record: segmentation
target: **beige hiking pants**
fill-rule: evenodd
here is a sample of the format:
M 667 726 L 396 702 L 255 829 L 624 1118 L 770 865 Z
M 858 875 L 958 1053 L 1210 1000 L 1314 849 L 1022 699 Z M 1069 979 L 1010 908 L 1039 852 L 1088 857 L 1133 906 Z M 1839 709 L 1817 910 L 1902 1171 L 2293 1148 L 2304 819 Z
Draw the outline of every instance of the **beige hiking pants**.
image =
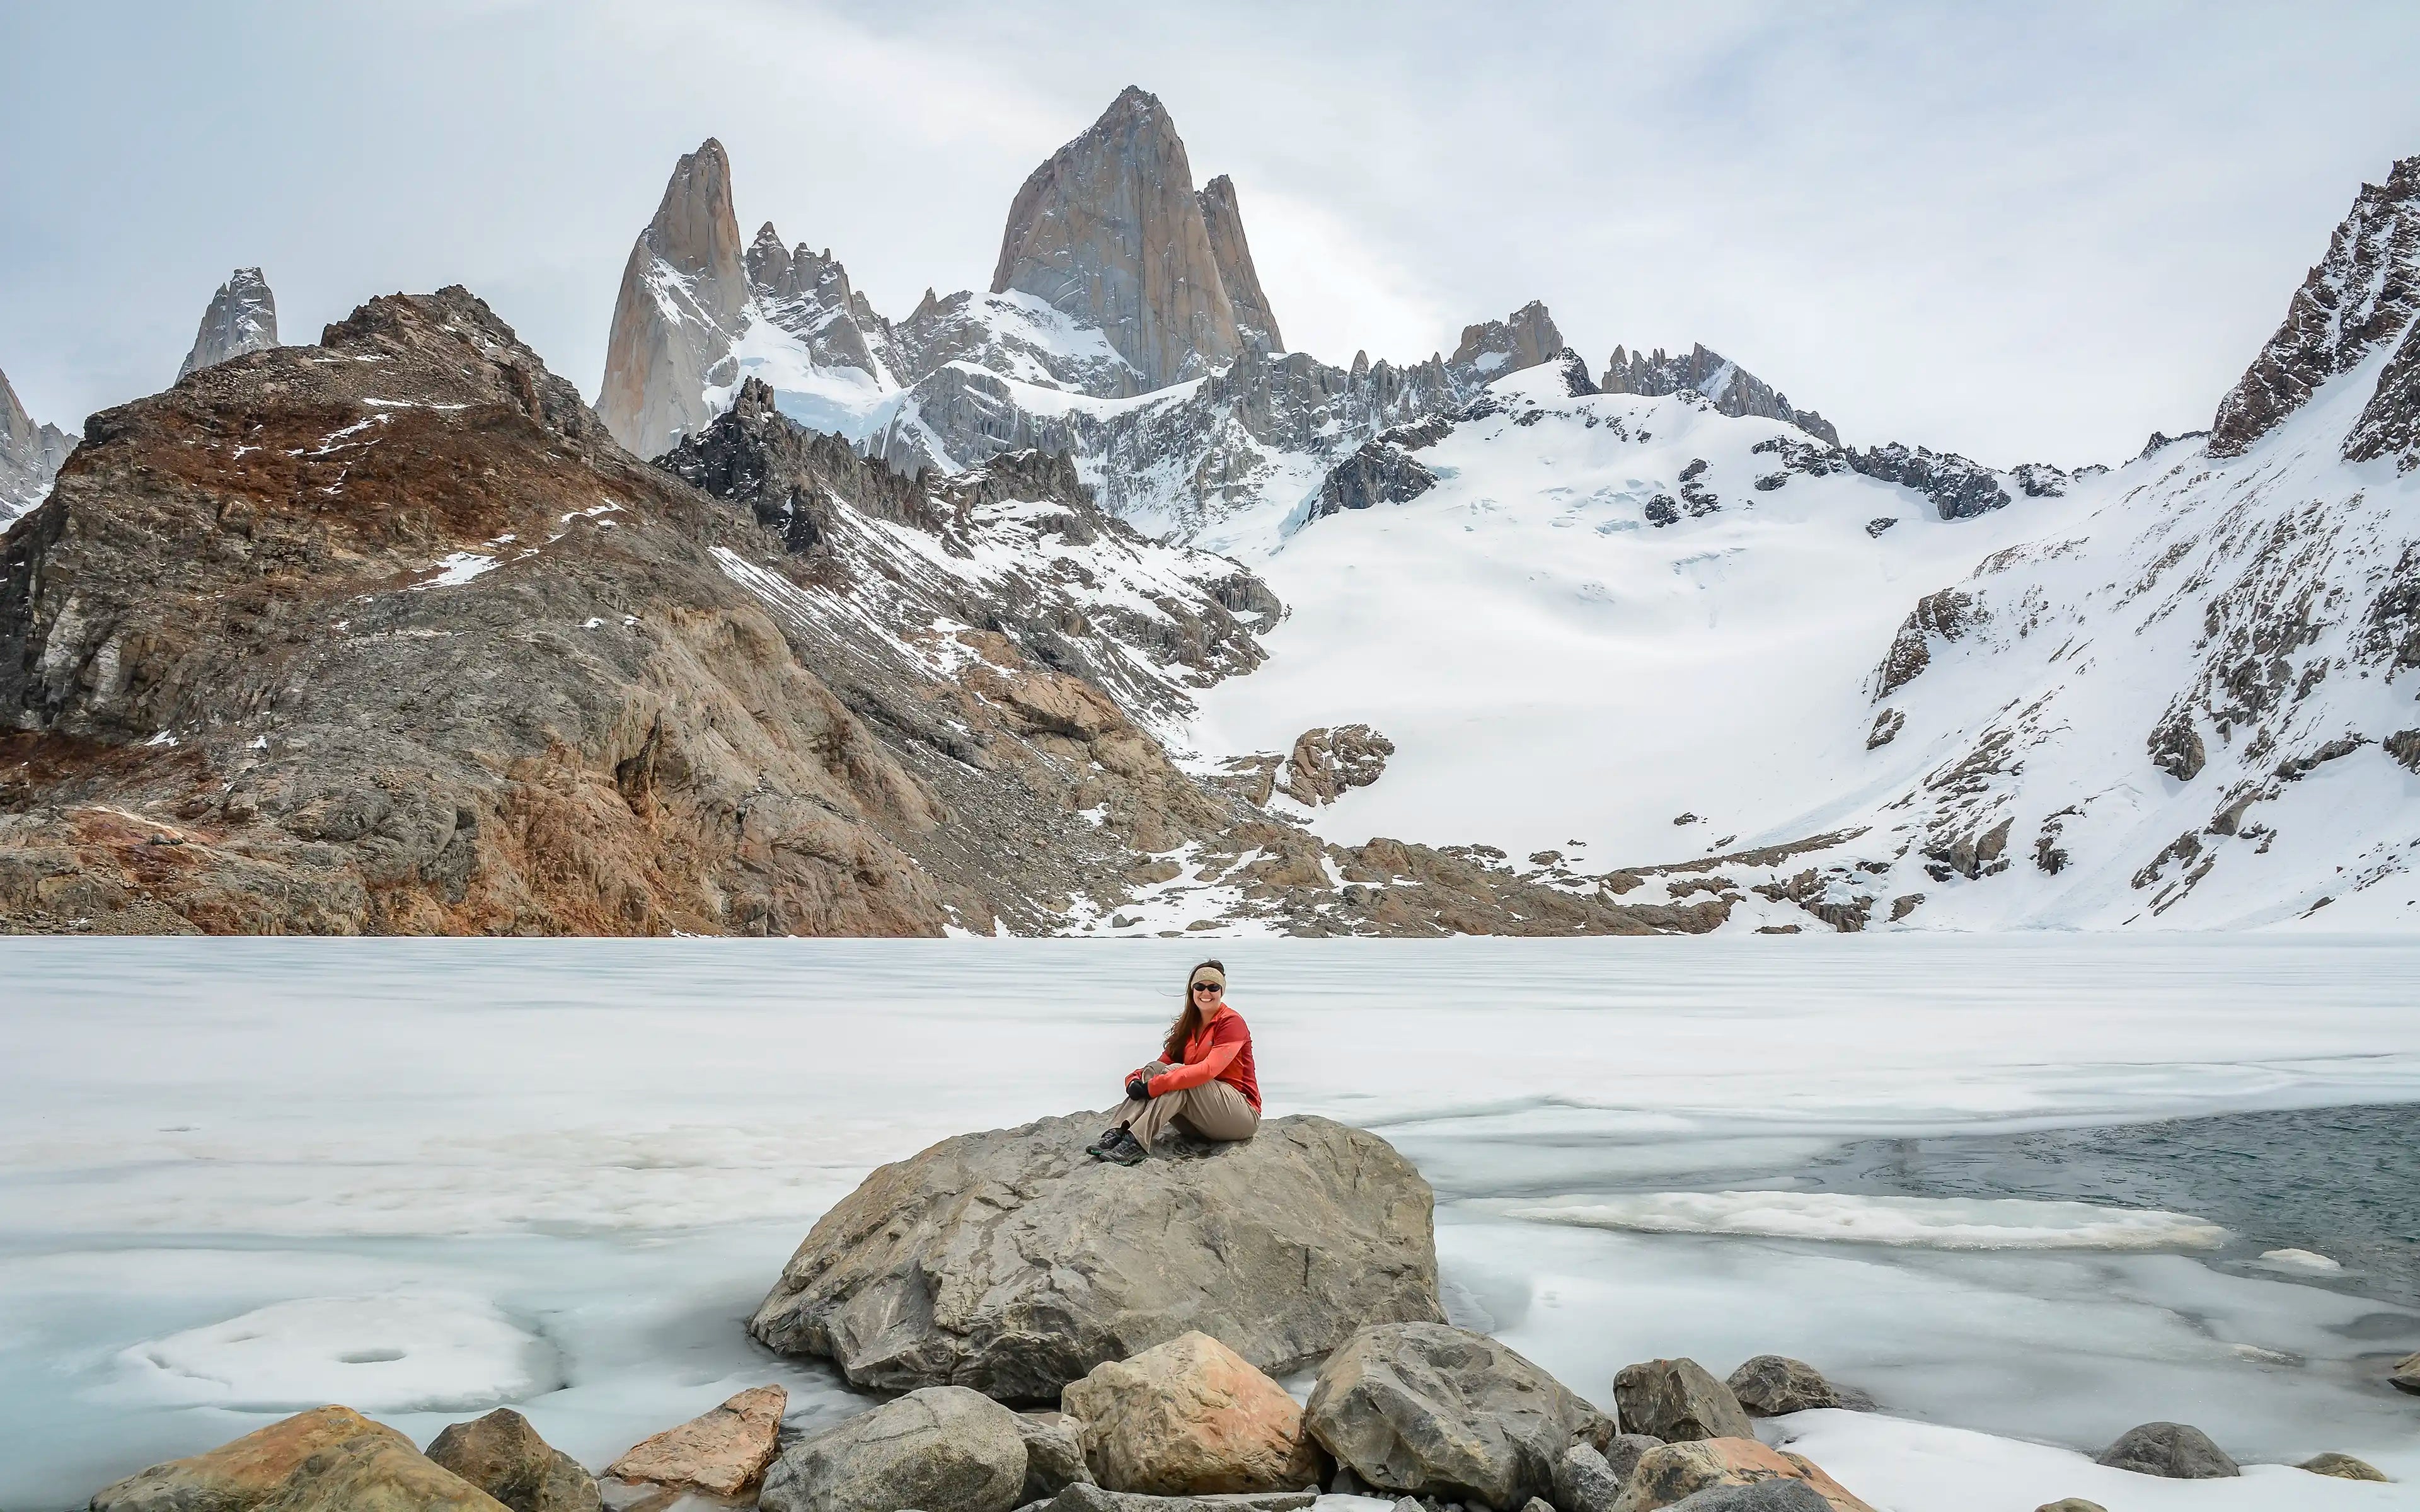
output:
M 1113 1113 L 1113 1121 L 1126 1125 L 1141 1146 L 1148 1150 L 1171 1119 L 1181 1119 L 1195 1133 L 1213 1141 L 1240 1141 L 1253 1136 L 1261 1117 L 1240 1091 L 1229 1083 L 1215 1079 L 1200 1086 L 1144 1100 L 1127 1100 Z M 1147 1079 L 1170 1069 L 1166 1062 L 1154 1062 L 1144 1071 Z

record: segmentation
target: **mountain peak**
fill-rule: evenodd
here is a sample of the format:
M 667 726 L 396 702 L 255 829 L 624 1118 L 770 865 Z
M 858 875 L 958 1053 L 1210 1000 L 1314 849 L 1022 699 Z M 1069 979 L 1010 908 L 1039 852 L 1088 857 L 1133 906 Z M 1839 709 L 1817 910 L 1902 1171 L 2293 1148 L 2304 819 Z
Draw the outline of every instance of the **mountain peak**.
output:
M 274 298 L 259 267 L 236 269 L 216 291 L 206 309 L 193 345 L 178 370 L 178 378 L 244 354 L 279 345 Z
M 1242 223 L 1235 189 L 1230 177 L 1222 174 L 1210 180 L 1197 195 L 1216 264 L 1241 332 L 1271 352 L 1286 349 L 1266 296 L 1258 278 Z
M 654 456 L 712 418 L 705 394 L 707 375 L 726 360 L 750 299 L 750 281 L 732 198 L 730 163 L 721 142 L 709 136 L 695 151 L 679 157 L 655 215 L 634 243 L 617 296 L 597 410 L 614 439 L 641 456 Z
M 2365 184 L 2333 235 L 2327 253 L 2293 295 L 2284 320 L 2216 411 L 2208 450 L 2213 456 L 2238 455 L 2301 406 L 2321 383 L 2356 366 L 2377 347 L 2402 332 L 2420 310 L 2420 155 L 2397 161 L 2384 185 Z
M 1194 377 L 1231 360 L 1242 349 L 1237 319 L 1193 182 L 1185 146 L 1157 98 L 1129 85 L 1090 128 L 1060 148 L 1029 177 L 1011 204 L 991 292 L 1026 292 L 1102 331 L 1113 348 L 1137 370 L 1140 389 L 1152 390 Z

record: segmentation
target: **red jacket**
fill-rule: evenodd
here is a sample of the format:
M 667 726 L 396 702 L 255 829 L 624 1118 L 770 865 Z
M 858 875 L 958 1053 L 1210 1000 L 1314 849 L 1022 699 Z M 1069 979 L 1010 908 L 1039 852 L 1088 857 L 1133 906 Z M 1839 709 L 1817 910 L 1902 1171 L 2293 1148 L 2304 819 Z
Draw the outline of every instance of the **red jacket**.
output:
M 1148 1089 L 1153 1098 L 1220 1079 L 1235 1088 L 1257 1113 L 1262 1107 L 1249 1027 L 1233 1009 L 1222 1003 L 1218 1012 L 1187 1042 L 1182 1064 L 1150 1079 Z

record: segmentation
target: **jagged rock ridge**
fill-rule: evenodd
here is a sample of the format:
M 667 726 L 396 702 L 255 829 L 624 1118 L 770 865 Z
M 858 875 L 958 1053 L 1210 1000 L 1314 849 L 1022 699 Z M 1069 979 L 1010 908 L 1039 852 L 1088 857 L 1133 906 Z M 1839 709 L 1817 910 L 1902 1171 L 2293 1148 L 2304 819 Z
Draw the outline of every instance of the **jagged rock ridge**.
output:
M 274 299 L 260 268 L 236 269 L 227 281 L 219 286 L 206 309 L 194 342 L 177 375 L 179 381 L 196 371 L 251 352 L 275 347 L 279 342 Z
M 1720 412 L 1736 417 L 1754 415 L 1788 423 L 1834 446 L 1840 444 L 1836 428 L 1814 410 L 1792 408 L 1786 396 L 1735 363 L 1698 343 L 1687 355 L 1668 356 L 1662 348 L 1633 353 L 1617 345 L 1598 386 L 1603 393 L 1659 395 L 1692 390 L 1712 401 Z
M 1053 932 L 1120 908 L 1174 864 L 1222 876 L 1236 906 L 1295 933 L 1649 932 L 1697 918 L 1559 898 L 1420 846 L 1331 847 L 1177 767 L 1152 731 L 1210 682 L 1251 665 L 1277 602 L 1231 561 L 1147 542 L 1099 514 L 1063 456 L 1000 456 L 979 471 L 908 480 L 775 414 L 761 385 L 658 468 L 643 464 L 476 299 L 460 289 L 374 300 L 309 347 L 282 347 L 198 372 L 164 393 L 96 415 L 48 501 L 7 534 L 0 570 L 0 927 L 35 930 L 579 933 Z M 1335 876 L 1395 873 L 1384 900 L 1347 899 Z
M 75 439 L 53 424 L 36 423 L 26 411 L 4 373 L 0 373 L 0 527 L 40 501 L 75 443 Z
M 2351 368 L 2404 330 L 2420 305 L 2420 155 L 2397 162 L 2384 185 L 2365 185 L 2332 238 L 2326 255 L 2310 272 L 2290 301 L 2287 316 L 2232 391 L 2220 402 L 2208 449 L 2214 457 L 2240 455 L 2306 402 L 2321 384 Z M 2365 425 L 2355 444 L 2369 447 L 2375 429 Z M 2410 383 L 2408 367 L 2397 381 Z

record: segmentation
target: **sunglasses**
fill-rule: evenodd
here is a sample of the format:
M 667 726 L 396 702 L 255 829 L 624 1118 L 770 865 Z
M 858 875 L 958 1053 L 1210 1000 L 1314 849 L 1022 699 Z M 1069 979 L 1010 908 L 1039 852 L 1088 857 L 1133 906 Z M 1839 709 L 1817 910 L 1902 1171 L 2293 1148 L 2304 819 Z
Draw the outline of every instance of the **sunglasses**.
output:
M 1194 993 L 1211 992 L 1215 993 L 1221 990 L 1222 984 L 1209 981 L 1194 982 L 1191 989 Z

